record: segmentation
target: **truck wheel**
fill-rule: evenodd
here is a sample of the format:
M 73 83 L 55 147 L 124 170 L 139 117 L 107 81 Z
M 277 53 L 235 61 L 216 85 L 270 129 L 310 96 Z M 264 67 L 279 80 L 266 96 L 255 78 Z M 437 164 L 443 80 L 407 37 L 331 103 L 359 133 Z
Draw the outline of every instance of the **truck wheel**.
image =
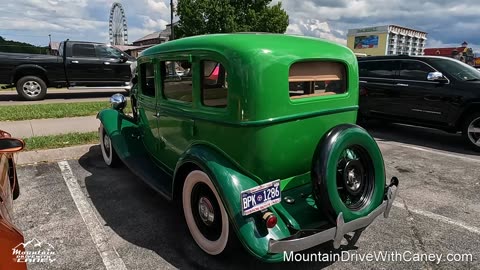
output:
M 336 127 L 329 131 L 319 143 L 313 158 L 312 171 L 313 193 L 317 206 L 327 217 L 331 222 L 335 222 L 338 215 L 343 212 L 344 222 L 348 222 L 366 216 L 383 202 L 385 185 L 385 175 L 383 158 L 378 146 L 373 138 L 362 128 L 356 125 L 344 124 Z
M 464 138 L 466 143 L 474 150 L 476 151 L 480 151 L 480 112 L 475 112 L 477 113 L 474 113 L 466 119 L 463 125 L 462 134 Z
M 104 125 L 101 125 L 99 130 L 100 144 L 103 158 L 105 163 L 110 167 L 115 168 L 113 167 L 118 167 L 121 163 L 121 162 L 112 144 L 111 139 L 106 132 L 103 126 Z
M 182 197 L 182 202 L 185 219 L 190 232 L 193 238 L 197 244 L 202 250 L 211 255 L 217 255 L 230 249 L 231 241 L 229 235 L 231 233 L 228 215 L 218 194 L 212 182 L 207 174 L 200 170 L 194 170 L 187 175 L 183 186 Z
M 16 84 L 16 88 L 19 95 L 22 99 L 30 101 L 40 100 L 44 99 L 47 91 L 47 87 L 45 82 L 41 78 L 34 76 L 26 76 L 19 79 Z

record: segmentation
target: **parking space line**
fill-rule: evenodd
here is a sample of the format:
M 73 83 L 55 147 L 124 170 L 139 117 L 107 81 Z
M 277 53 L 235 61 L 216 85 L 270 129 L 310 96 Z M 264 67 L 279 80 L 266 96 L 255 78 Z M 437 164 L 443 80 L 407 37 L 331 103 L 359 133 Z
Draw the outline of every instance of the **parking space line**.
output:
M 410 205 L 407 210 L 416 214 L 430 218 L 436 221 L 438 221 L 459 227 L 473 233 L 480 235 L 480 228 L 473 226 L 468 225 L 461 221 L 459 221 L 440 215 L 431 212 L 413 208 Z M 406 210 L 407 209 L 404 204 L 396 201 L 393 201 L 393 206 Z
M 465 160 L 469 161 L 478 162 L 480 161 L 480 158 L 477 159 L 473 157 L 471 157 L 460 155 L 453 154 L 445 152 L 438 150 L 429 149 L 412 145 L 398 142 L 386 141 L 380 140 L 376 138 L 375 138 L 378 144 L 382 144 L 389 145 L 404 147 L 412 149 L 426 152 L 436 154 L 444 155 L 444 156 L 456 158 Z
M 93 210 L 90 204 L 83 193 L 67 161 L 62 161 L 58 163 L 65 182 L 85 224 L 92 239 L 95 244 L 98 251 L 107 270 L 125 270 L 127 269 L 125 264 L 115 249 L 108 244 L 107 236 Z

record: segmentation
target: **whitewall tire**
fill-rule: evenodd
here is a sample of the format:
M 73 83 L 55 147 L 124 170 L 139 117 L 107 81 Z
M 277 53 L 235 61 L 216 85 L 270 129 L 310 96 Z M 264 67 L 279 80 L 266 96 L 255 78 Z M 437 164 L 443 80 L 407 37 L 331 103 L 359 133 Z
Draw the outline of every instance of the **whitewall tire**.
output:
M 100 145 L 102 154 L 104 161 L 108 166 L 112 167 L 116 167 L 119 165 L 120 161 L 117 154 L 114 149 L 110 138 L 106 132 L 102 124 L 101 125 L 99 131 Z
M 190 232 L 193 238 L 197 244 L 202 250 L 211 255 L 217 255 L 223 252 L 227 246 L 229 238 L 229 222 L 228 215 L 219 196 L 217 191 L 208 175 L 202 171 L 198 170 L 194 170 L 188 174 L 185 180 L 182 193 L 182 202 L 185 219 Z

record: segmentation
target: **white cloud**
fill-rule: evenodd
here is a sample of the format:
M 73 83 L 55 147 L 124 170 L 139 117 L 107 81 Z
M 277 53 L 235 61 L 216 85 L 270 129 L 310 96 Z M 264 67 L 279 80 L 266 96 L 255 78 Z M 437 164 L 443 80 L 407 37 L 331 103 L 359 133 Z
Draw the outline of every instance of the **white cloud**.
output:
M 390 24 L 396 24 L 421 30 L 428 32 L 429 46 L 440 45 L 459 44 L 465 40 L 477 49 L 480 42 L 480 36 L 476 35 L 480 24 L 478 13 L 480 2 L 476 0 L 464 0 L 460 3 L 447 0 L 387 0 L 282 0 L 282 5 L 291 19 L 286 33 L 314 36 L 345 44 L 347 29 Z M 10 1 L 4 0 L 0 7 L 0 35 L 36 44 L 45 42 L 45 38 L 50 32 L 56 40 L 68 38 L 98 41 L 105 41 L 108 34 L 108 16 L 112 3 L 119 0 L 20 0 Z M 163 30 L 170 21 L 170 0 L 121 0 L 126 13 L 130 42 L 152 32 Z M 273 0 L 274 4 L 280 0 Z

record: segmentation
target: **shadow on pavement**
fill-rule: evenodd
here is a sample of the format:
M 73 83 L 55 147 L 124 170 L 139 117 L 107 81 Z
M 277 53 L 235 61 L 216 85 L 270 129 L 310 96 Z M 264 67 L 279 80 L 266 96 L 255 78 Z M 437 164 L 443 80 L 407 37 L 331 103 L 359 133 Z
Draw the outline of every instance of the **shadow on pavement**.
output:
M 98 146 L 92 146 L 90 151 L 79 159 L 79 165 L 92 174 L 85 179 L 86 190 L 94 206 L 110 228 L 123 239 L 133 244 L 153 251 L 176 268 L 187 269 L 256 269 L 264 268 L 273 269 L 321 269 L 333 263 L 331 262 L 307 262 L 263 263 L 246 252 L 240 244 L 236 245 L 234 251 L 224 255 L 214 257 L 206 254 L 196 245 L 190 235 L 184 220 L 182 208 L 172 202 L 167 201 L 130 172 L 124 167 L 112 169 L 106 166 L 103 160 Z M 332 251 L 332 243 L 330 242 L 322 246 L 304 252 L 305 254 L 332 253 L 340 253 L 343 249 Z M 125 254 L 120 247 L 118 251 L 120 255 Z
M 408 125 L 390 123 L 381 121 L 374 121 L 372 120 L 362 126 L 373 136 L 380 141 L 391 141 L 427 147 L 430 148 L 455 153 L 471 155 L 479 155 L 479 153 L 472 150 L 468 147 L 460 133 L 454 134 L 434 129 Z

